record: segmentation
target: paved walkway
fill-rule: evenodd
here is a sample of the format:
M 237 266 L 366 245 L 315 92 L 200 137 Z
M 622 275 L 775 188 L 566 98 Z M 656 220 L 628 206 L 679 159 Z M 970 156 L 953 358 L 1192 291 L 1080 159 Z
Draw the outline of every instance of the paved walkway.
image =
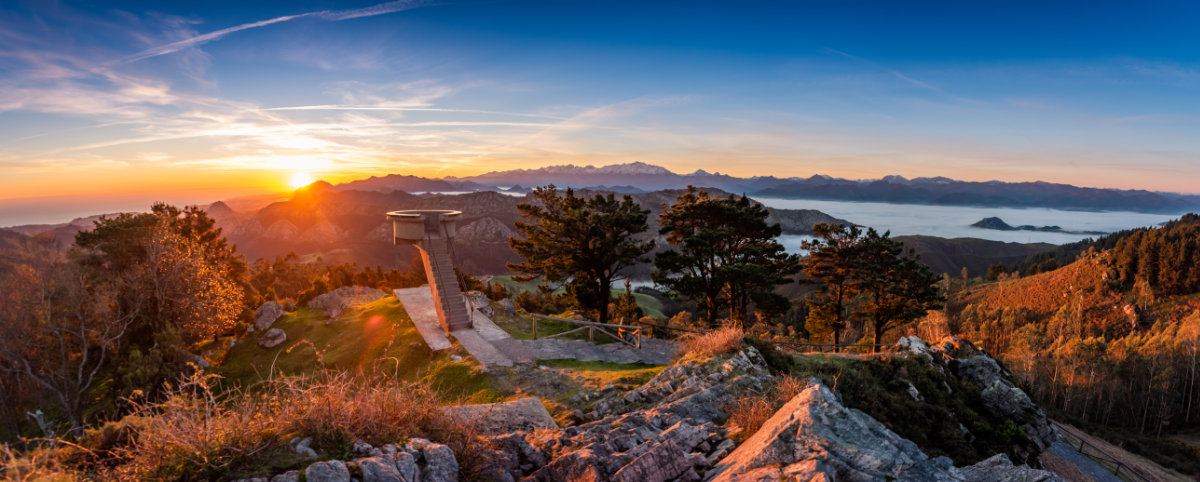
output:
M 660 365 L 671 363 L 676 350 L 676 343 L 665 340 L 643 337 L 641 350 L 621 343 L 597 345 L 581 340 L 546 339 L 532 340 L 517 340 L 482 313 L 471 309 L 473 329 L 455 330 L 449 334 L 468 352 L 482 364 L 510 367 L 517 363 L 527 363 L 537 359 L 574 359 L 582 361 L 603 361 L 615 363 L 640 363 Z M 451 344 L 438 320 L 431 291 L 427 284 L 420 287 L 395 290 L 395 294 L 405 308 L 417 329 L 430 347 L 434 351 L 449 348 Z
M 451 344 L 439 322 L 429 285 L 423 285 L 419 287 L 394 290 L 394 293 L 403 306 L 419 332 L 432 350 L 437 351 L 451 347 Z
M 1106 469 L 1090 458 L 1082 454 L 1073 447 L 1067 445 L 1060 441 L 1056 441 L 1049 447 L 1049 451 L 1063 459 L 1075 465 L 1087 475 L 1099 482 L 1123 482 L 1122 479 Z
M 575 359 L 581 361 L 602 361 L 616 363 L 641 363 L 659 365 L 671 363 L 678 346 L 672 341 L 643 337 L 640 349 L 616 342 L 602 345 L 598 345 L 582 340 L 547 339 L 529 340 L 520 340 L 520 343 L 533 353 L 534 357 L 540 359 Z

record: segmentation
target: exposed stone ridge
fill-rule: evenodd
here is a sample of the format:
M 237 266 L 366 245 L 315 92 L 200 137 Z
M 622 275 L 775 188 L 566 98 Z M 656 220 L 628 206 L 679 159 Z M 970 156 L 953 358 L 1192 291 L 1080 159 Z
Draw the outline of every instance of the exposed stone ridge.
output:
M 1011 419 L 1023 428 L 1029 440 L 1033 443 L 1033 447 L 1015 447 L 1013 455 L 1019 463 L 1035 463 L 1039 454 L 1053 444 L 1058 435 L 1044 413 L 1029 397 L 1026 393 L 1012 382 L 1012 374 L 984 350 L 975 346 L 969 341 L 955 337 L 947 337 L 934 347 L 927 347 L 917 336 L 901 339 L 899 346 L 913 353 L 928 357 L 932 363 L 949 369 L 954 375 L 973 384 L 980 389 L 984 406 L 994 417 Z
M 723 481 L 748 480 L 834 480 L 857 481 L 896 480 L 924 481 L 929 480 L 1059 480 L 1054 474 L 1026 467 L 1016 467 L 1002 454 L 966 468 L 955 468 L 947 457 L 928 458 L 914 443 L 899 436 L 862 411 L 845 407 L 837 394 L 814 378 L 808 387 L 782 407 L 754 435 L 716 465 L 706 476 L 706 480 Z
M 594 421 L 561 430 L 530 433 L 517 432 L 492 439 L 499 448 L 496 480 L 518 480 L 527 477 L 540 481 L 575 480 L 659 481 L 674 480 L 698 480 L 707 468 L 730 451 L 735 445 L 713 421 L 725 417 L 723 407 L 733 400 L 735 393 L 748 388 L 763 389 L 772 379 L 764 360 L 754 348 L 748 348 L 726 359 L 716 359 L 705 362 L 690 361 L 668 367 L 647 383 L 621 397 L 602 400 L 588 416 Z

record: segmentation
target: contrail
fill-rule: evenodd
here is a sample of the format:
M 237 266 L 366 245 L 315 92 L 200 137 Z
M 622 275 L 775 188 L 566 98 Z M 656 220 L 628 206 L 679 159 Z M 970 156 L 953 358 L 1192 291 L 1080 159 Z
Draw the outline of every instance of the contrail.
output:
M 219 39 L 229 34 L 248 29 L 256 28 L 306 17 L 311 17 L 329 21 L 338 21 L 393 13 L 436 4 L 438 2 L 422 1 L 411 1 L 399 0 L 357 9 L 334 11 L 319 11 L 278 17 L 239 25 L 192 37 L 182 40 L 151 48 L 118 60 L 113 64 L 127 64 L 154 57 L 172 53 Z

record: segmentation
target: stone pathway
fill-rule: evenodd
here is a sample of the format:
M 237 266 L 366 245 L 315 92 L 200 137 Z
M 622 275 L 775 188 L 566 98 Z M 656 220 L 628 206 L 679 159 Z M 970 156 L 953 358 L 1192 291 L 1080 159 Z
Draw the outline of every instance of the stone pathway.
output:
M 581 361 L 602 361 L 616 363 L 641 363 L 659 365 L 668 364 L 672 361 L 677 347 L 673 341 L 643 337 L 641 350 L 621 343 L 612 343 L 598 345 L 582 340 L 545 339 L 531 340 L 520 340 L 521 344 L 533 353 L 535 359 L 575 359 Z
M 432 350 L 437 351 L 451 347 L 451 343 L 446 336 L 443 328 L 439 322 L 429 285 L 423 285 L 419 287 L 394 290 L 394 294 L 403 306 L 419 332 Z

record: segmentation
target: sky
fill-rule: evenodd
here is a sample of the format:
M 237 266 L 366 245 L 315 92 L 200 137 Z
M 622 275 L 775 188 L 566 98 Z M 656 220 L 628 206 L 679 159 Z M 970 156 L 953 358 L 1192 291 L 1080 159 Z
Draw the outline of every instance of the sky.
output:
M 378 2 L 288 1 L 123 2 L 19 1 L 0 2 L 0 206 L 32 214 L 46 201 L 102 204 L 115 199 L 176 201 L 279 192 L 318 177 L 335 182 L 393 173 L 426 176 L 463 176 L 498 170 L 571 163 L 598 165 L 642 161 L 685 173 L 700 169 L 736 175 L 810 176 L 817 173 L 849 178 L 944 176 L 965 180 L 1048 181 L 1088 186 L 1200 193 L 1200 5 L 1193 2 L 874 2 L 416 1 Z

